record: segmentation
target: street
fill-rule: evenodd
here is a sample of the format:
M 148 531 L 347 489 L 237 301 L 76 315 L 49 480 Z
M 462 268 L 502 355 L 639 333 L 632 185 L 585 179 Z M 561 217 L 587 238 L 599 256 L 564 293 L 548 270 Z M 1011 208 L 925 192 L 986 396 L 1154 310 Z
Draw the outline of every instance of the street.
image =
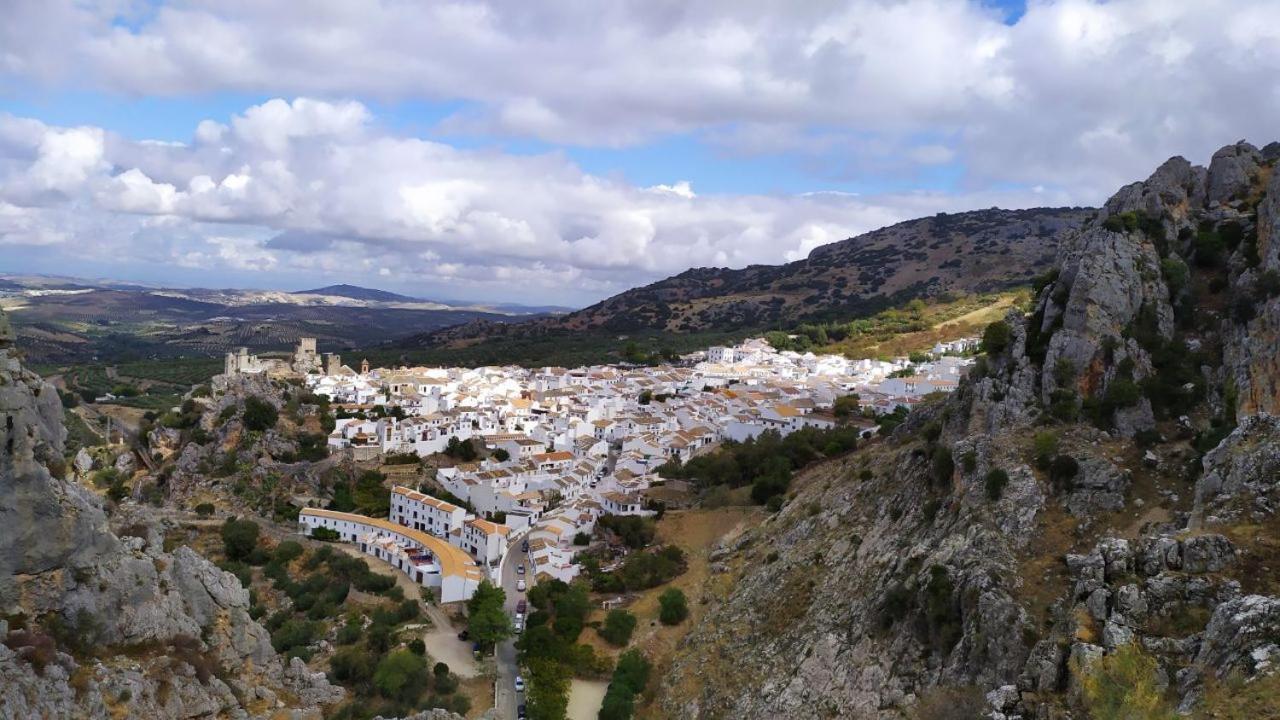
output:
M 496 702 L 498 717 L 504 720 L 514 720 L 517 707 L 522 701 L 514 689 L 514 680 L 519 671 L 516 651 L 513 638 L 498 645 L 495 651 L 497 683 Z M 533 580 L 532 575 L 528 574 L 521 576 L 516 573 L 516 565 L 527 564 L 527 554 L 521 550 L 522 538 L 513 540 L 512 547 L 504 558 L 500 573 L 502 587 L 506 594 L 506 601 L 504 607 L 509 617 L 514 617 L 517 602 L 526 595 L 517 590 L 517 580 L 523 578 L 529 585 Z

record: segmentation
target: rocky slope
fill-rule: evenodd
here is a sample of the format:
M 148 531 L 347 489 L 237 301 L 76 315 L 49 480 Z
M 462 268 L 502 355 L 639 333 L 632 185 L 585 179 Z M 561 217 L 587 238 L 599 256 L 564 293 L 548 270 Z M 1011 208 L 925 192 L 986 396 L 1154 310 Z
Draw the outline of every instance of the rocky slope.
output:
M 0 718 L 114 717 L 319 717 L 324 706 L 342 700 L 343 692 L 296 660 L 289 664 L 273 651 L 267 631 L 249 616 L 249 595 L 236 579 L 184 546 L 166 552 L 160 535 L 143 523 L 134 523 L 123 537 L 112 533 L 97 497 L 64 478 L 62 409 L 55 389 L 22 367 L 7 319 L 0 313 L 0 492 L 0 692 Z
M 1145 181 L 1120 189 L 1094 221 L 1064 235 L 1059 258 L 1030 315 L 1012 313 L 992 335 L 988 355 L 955 395 L 918 411 L 892 436 L 809 473 L 782 511 L 717 557 L 738 578 L 731 592 L 705 594 L 710 609 L 666 674 L 654 704 L 662 718 L 1086 718 L 1108 701 L 1098 680 L 1137 667 L 1119 687 L 1191 714 L 1229 688 L 1274 671 L 1280 647 L 1280 583 L 1273 572 L 1280 550 L 1280 423 L 1277 419 L 1276 324 L 1280 322 L 1280 253 L 1274 223 L 1280 191 L 1272 171 L 1280 145 L 1257 149 L 1242 142 L 1217 152 L 1207 169 L 1174 157 Z
M 1074 208 L 1043 208 L 1017 211 L 994 209 L 934 216 L 905 222 L 814 249 L 806 259 L 778 266 L 758 265 L 741 269 L 699 268 L 620 294 L 588 308 L 561 316 L 520 323 L 477 322 L 406 340 L 402 346 L 435 346 L 489 337 L 506 337 L 594 330 L 617 332 L 651 329 L 684 332 L 763 327 L 805 319 L 843 318 L 877 310 L 917 297 L 992 291 L 1024 283 L 1050 266 L 1056 254 L 1059 234 L 1084 222 L 1094 211 Z

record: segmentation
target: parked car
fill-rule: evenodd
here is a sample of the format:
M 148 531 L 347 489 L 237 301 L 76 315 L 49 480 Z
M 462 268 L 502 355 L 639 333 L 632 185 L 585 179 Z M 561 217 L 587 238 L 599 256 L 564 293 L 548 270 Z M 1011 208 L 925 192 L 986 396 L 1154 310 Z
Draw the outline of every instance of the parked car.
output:
M 527 586 L 525 579 L 518 579 L 517 584 L 517 591 L 522 592 L 526 591 Z
M 522 552 L 528 553 L 529 549 L 529 542 L 526 540 L 522 542 L 521 548 Z
M 523 563 L 517 565 L 516 569 L 517 575 L 524 575 L 526 571 L 525 572 L 525 567 Z
M 517 675 L 514 682 L 515 688 L 517 692 L 523 692 L 525 688 L 525 684 L 523 679 L 521 676 Z
M 527 612 L 527 608 L 528 604 L 526 599 L 520 599 L 517 604 L 516 608 L 518 613 L 523 614 Z
M 517 618 L 513 624 L 513 628 L 515 633 L 519 634 L 523 632 L 524 624 L 523 619 Z
M 525 704 L 519 704 L 517 710 L 517 716 L 518 720 L 527 720 L 527 713 Z

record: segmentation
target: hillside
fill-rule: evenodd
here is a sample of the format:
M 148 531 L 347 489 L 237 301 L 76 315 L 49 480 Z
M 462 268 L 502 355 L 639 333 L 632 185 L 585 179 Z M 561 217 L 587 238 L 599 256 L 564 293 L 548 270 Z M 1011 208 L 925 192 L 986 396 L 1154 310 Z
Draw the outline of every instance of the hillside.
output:
M 415 298 L 386 291 L 345 284 L 338 284 L 310 290 L 297 291 L 291 294 L 298 295 L 316 295 L 345 297 L 358 300 L 366 300 L 380 302 L 416 302 Z
M 1030 315 L 1015 309 L 985 332 L 986 354 L 955 394 L 918 409 L 893 434 L 800 476 L 781 512 L 711 555 L 723 577 L 692 593 L 706 611 L 664 671 L 661 686 L 641 715 L 652 718 L 870 718 L 922 720 L 1044 718 L 1280 717 L 1280 679 L 1274 661 L 1280 629 L 1278 475 L 1280 438 L 1277 348 L 1280 343 L 1280 174 L 1274 173 L 1280 143 L 1259 150 L 1243 143 L 1220 149 L 1207 169 L 1173 157 L 1144 182 L 1122 187 L 1093 221 L 1065 236 L 1053 273 L 1041 284 Z
M 1050 208 L 1026 210 L 991 209 L 911 220 L 815 249 L 806 259 L 778 266 L 760 265 L 739 269 L 697 268 L 646 286 L 630 290 L 587 308 L 561 316 L 518 323 L 477 322 L 405 340 L 400 347 L 466 346 L 478 341 L 594 332 L 618 334 L 645 331 L 688 333 L 770 328 L 806 320 L 847 319 L 867 314 L 917 298 L 982 293 L 1021 285 L 1048 269 L 1056 255 L 1061 232 L 1081 225 L 1094 211 L 1080 208 Z
M 58 282 L 47 279 L 13 277 L 0 290 L 0 305 L 8 311 L 28 359 L 45 364 L 99 360 L 108 362 L 177 357 L 214 357 L 242 345 L 255 351 L 286 350 L 301 337 L 316 337 L 323 347 L 336 350 L 370 345 L 471 321 L 494 321 L 530 313 L 518 308 L 455 307 L 352 286 L 335 286 L 346 294 L 316 294 L 336 288 L 324 288 L 304 294 L 267 291 L 144 288 L 135 286 Z

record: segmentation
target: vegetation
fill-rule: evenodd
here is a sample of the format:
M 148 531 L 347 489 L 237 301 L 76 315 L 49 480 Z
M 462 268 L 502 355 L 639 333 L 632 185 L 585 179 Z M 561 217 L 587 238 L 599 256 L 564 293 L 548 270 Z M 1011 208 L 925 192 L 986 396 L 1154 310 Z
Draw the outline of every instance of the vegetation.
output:
M 1009 479 L 1007 472 L 1001 469 L 993 469 L 986 474 L 984 482 L 986 495 L 989 499 L 994 501 L 998 500 L 1002 497 L 1004 489 L 1007 486 Z
M 1083 672 L 1082 684 L 1084 701 L 1091 717 L 1097 720 L 1172 720 L 1177 716 L 1164 700 L 1158 676 L 1159 670 L 1155 659 L 1149 656 L 1134 642 L 1121 646 L 1111 653 L 1092 662 Z
M 789 487 L 793 472 L 833 453 L 846 452 L 855 448 L 859 430 L 853 427 L 840 427 L 821 429 L 805 427 L 784 437 L 775 431 L 767 431 L 744 442 L 727 441 L 717 452 L 698 456 L 682 465 L 674 461 L 666 463 L 657 470 L 661 476 L 691 479 L 704 490 L 721 484 L 736 487 L 750 485 L 752 502 L 767 504 L 771 498 L 783 496 Z
M 262 432 L 275 426 L 278 420 L 279 413 L 271 403 L 256 396 L 247 396 L 244 401 L 243 423 L 246 429 L 252 432 Z
M 514 633 L 510 619 L 503 608 L 506 597 L 504 590 L 484 579 L 480 584 L 471 598 L 467 601 L 468 617 L 468 633 L 472 640 L 480 645 L 482 650 L 490 650 Z
M 678 625 L 688 617 L 689 611 L 685 594 L 679 588 L 670 588 L 662 593 L 659 599 L 660 607 L 659 620 L 666 625 Z
M 1011 328 L 1005 321 L 1001 320 L 990 323 L 982 333 L 982 351 L 991 356 L 1002 354 L 1007 348 L 1011 339 Z
M 651 664 L 636 650 L 630 650 L 620 655 L 598 716 L 599 720 L 629 720 L 634 714 L 635 697 L 641 694 L 647 685 L 651 672 Z
M 631 613 L 622 609 L 613 609 L 607 615 L 604 624 L 599 631 L 601 637 L 611 644 L 618 647 L 625 647 L 629 642 L 637 624 L 637 618 Z
M 625 556 L 619 566 L 611 572 L 600 571 L 598 560 L 589 555 L 583 556 L 582 564 L 591 582 L 592 591 L 601 592 L 622 592 L 642 590 L 659 586 L 684 573 L 687 568 L 687 561 L 684 553 L 678 546 L 668 545 L 651 551 L 633 552 Z
M 569 680 L 575 675 L 598 676 L 607 670 L 607 661 L 597 657 L 591 646 L 576 642 L 584 626 L 591 604 L 586 586 L 580 582 L 569 585 L 557 579 L 533 586 L 526 597 L 534 609 L 528 617 L 526 630 L 516 642 L 522 664 L 529 669 L 528 711 L 531 719 L 563 718 L 568 699 Z
M 253 521 L 230 518 L 222 525 L 221 534 L 225 553 L 228 559 L 234 561 L 244 561 L 253 557 L 258 548 L 258 543 L 260 532 L 259 526 Z

